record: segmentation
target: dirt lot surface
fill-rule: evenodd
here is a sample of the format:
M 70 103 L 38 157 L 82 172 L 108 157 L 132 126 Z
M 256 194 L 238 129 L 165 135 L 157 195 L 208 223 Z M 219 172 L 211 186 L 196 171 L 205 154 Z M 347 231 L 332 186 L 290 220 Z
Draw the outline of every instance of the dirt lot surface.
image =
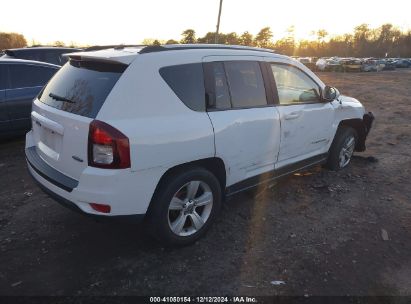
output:
M 227 201 L 217 222 L 203 239 L 189 247 L 174 249 L 162 248 L 146 237 L 142 227 L 128 224 L 97 222 L 62 207 L 47 196 L 36 186 L 27 173 L 23 154 L 24 144 L 23 139 L 0 143 L 0 295 L 336 295 L 411 295 L 411 69 L 388 72 L 351 74 L 335 73 L 321 73 L 320 77 L 328 84 L 336 86 L 344 94 L 359 98 L 376 116 L 376 122 L 368 140 L 368 150 L 364 153 L 357 153 L 348 169 L 335 173 L 320 168 L 287 177 L 254 197 L 249 193 L 238 194 Z M 273 281 L 284 281 L 285 284 L 275 285 Z

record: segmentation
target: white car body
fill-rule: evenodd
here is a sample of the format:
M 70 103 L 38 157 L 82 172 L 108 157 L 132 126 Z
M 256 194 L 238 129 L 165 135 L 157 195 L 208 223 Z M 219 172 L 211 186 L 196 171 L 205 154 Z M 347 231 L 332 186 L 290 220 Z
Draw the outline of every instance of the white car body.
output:
M 353 98 L 342 96 L 333 101 L 282 106 L 278 105 L 222 111 L 193 111 L 182 102 L 160 75 L 159 69 L 168 66 L 219 61 L 253 61 L 291 65 L 306 73 L 323 91 L 326 85 L 312 72 L 302 64 L 288 57 L 268 52 L 244 48 L 198 48 L 194 46 L 183 49 L 175 49 L 142 53 L 140 48 L 113 49 L 93 52 L 70 54 L 85 59 L 127 63 L 127 68 L 112 89 L 95 118 L 90 118 L 56 109 L 35 98 L 32 110 L 32 130 L 26 135 L 26 151 L 29 171 L 37 182 L 50 193 L 76 206 L 85 213 L 106 216 L 133 215 L 144 215 L 147 211 L 159 181 L 171 169 L 188 163 L 206 159 L 218 159 L 224 163 L 226 193 L 231 194 L 258 183 L 258 177 L 269 172 L 277 171 L 279 176 L 325 160 L 338 127 L 342 121 L 363 121 L 366 112 L 360 102 Z M 102 121 L 121 131 L 129 139 L 131 164 L 129 168 L 115 170 L 91 167 L 87 163 L 89 127 L 93 120 Z M 107 204 L 112 207 L 109 213 L 102 213 L 92 208 L 91 203 Z M 57 183 L 47 172 L 51 172 L 72 187 L 69 191 Z M 305 160 L 309 161 L 295 168 L 287 169 Z M 251 184 L 241 187 L 241 183 L 251 179 Z M 36 162 L 41 162 L 43 167 L 35 169 Z

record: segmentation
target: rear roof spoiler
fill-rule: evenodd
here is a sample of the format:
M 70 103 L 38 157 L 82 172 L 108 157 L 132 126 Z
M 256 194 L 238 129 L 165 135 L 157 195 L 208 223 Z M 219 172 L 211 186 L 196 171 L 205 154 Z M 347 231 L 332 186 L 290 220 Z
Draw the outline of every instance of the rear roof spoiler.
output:
M 116 70 L 123 72 L 128 66 L 128 64 L 114 60 L 107 59 L 103 58 L 89 57 L 84 57 L 76 55 L 77 56 L 67 56 L 70 62 L 73 62 L 73 64 L 79 67 L 87 67 L 89 68 L 93 66 L 94 68 L 92 69 L 102 70 L 104 70 L 111 66 L 110 70 L 116 67 Z
M 93 51 L 109 49 L 114 49 L 118 50 L 130 47 L 139 48 L 143 48 L 147 46 L 145 45 L 127 45 L 121 44 L 119 45 L 97 45 L 85 48 L 84 51 L 88 52 Z
M 69 64 L 75 67 L 79 68 L 83 68 L 96 71 L 103 72 L 117 72 L 122 73 L 128 68 L 128 64 L 117 61 L 107 59 L 103 58 L 89 58 L 80 56 L 65 56 L 69 58 Z
M 115 64 L 120 64 L 129 65 L 136 57 L 140 48 L 137 48 L 133 50 L 123 49 L 108 49 L 93 51 L 87 51 L 64 54 L 63 57 L 67 58 L 71 60 L 84 61 L 94 61 L 110 63 Z
M 89 57 L 85 56 L 68 54 L 64 54 L 63 57 L 73 61 L 78 61 L 97 62 L 110 64 L 114 64 L 128 66 L 128 64 L 116 60 L 106 59 L 108 58 L 93 57 Z

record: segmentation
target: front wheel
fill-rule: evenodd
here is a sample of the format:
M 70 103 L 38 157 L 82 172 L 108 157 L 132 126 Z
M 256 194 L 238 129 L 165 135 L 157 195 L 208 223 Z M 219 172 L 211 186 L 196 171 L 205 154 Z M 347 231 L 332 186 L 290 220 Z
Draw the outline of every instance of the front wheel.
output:
M 150 229 L 154 237 L 164 244 L 171 245 L 186 245 L 192 243 L 202 236 L 208 229 L 214 220 L 220 208 L 221 202 L 221 187 L 219 182 L 215 176 L 210 172 L 201 168 L 194 168 L 184 172 L 180 172 L 170 175 L 162 181 L 153 198 L 150 209 L 148 218 Z
M 337 130 L 336 135 L 330 149 L 329 154 L 328 160 L 326 165 L 329 169 L 337 171 L 346 167 L 349 163 L 353 154 L 357 141 L 357 133 L 353 128 L 349 127 L 342 127 Z

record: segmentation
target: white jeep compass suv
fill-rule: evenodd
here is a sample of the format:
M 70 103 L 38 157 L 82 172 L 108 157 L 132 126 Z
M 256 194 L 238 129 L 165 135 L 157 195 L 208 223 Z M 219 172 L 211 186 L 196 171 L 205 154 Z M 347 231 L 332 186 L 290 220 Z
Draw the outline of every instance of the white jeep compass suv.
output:
M 340 95 L 336 89 L 325 85 L 317 76 L 299 62 L 264 49 L 217 45 L 169 45 L 134 48 L 121 48 L 69 54 L 69 60 L 50 81 L 34 101 L 32 109 L 32 130 L 27 134 L 25 151 L 29 171 L 42 188 L 59 202 L 88 214 L 104 216 L 132 216 L 145 219 L 153 234 L 163 242 L 171 244 L 187 244 L 199 238 L 214 221 L 224 197 L 322 162 L 335 171 L 347 166 L 354 151 L 364 151 L 366 137 L 371 127 L 373 118 L 356 99 Z

